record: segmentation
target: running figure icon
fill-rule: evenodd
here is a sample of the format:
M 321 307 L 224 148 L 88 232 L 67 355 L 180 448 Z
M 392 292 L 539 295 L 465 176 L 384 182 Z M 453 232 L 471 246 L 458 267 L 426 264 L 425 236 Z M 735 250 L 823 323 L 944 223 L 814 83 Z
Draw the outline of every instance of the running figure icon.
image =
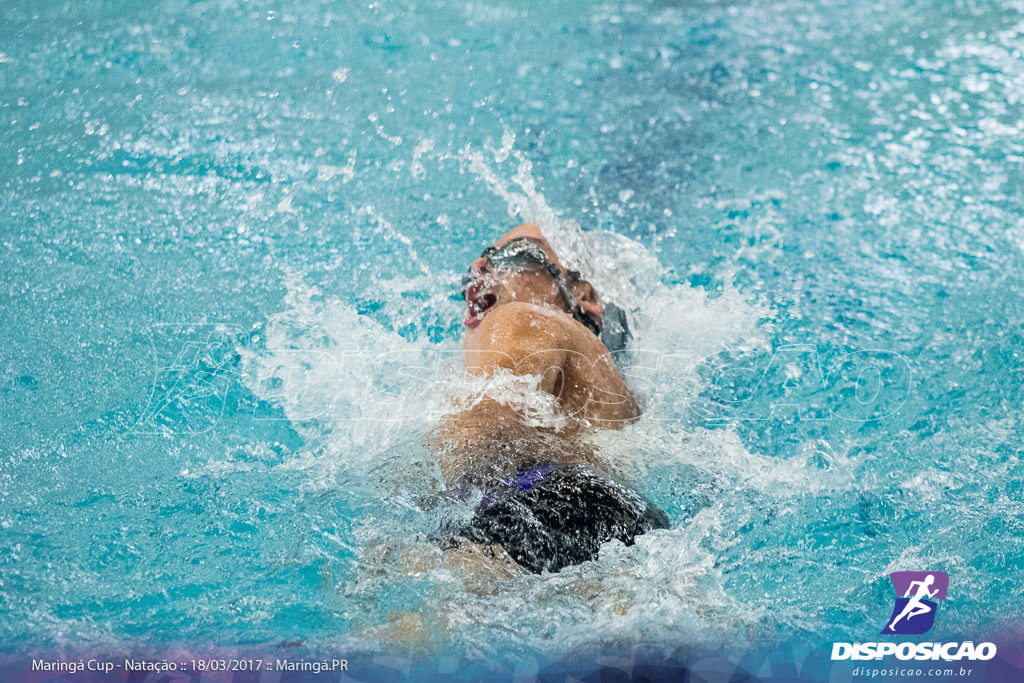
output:
M 928 574 L 926 578 L 922 581 L 911 582 L 907 593 L 904 597 L 910 598 L 903 609 L 896 618 L 889 624 L 888 629 L 894 631 L 897 623 L 904 618 L 908 620 L 916 616 L 934 611 L 931 606 L 922 602 L 922 598 L 928 597 L 929 598 L 934 597 L 940 591 L 930 591 L 929 587 L 934 584 L 935 578 L 933 574 Z M 911 593 L 916 585 L 918 591 L 911 597 Z
M 921 634 L 930 629 L 933 624 L 938 605 L 937 600 L 945 600 L 949 581 L 948 575 L 940 571 L 927 572 L 895 572 L 890 575 L 894 586 L 896 597 L 892 613 L 886 626 L 881 633 L 886 634 Z

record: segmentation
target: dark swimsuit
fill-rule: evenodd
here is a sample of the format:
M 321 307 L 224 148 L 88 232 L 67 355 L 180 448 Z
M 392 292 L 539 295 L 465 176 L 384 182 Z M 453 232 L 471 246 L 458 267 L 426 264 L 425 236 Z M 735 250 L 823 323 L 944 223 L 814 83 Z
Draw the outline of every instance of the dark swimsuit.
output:
M 455 534 L 480 544 L 500 544 L 517 563 L 535 574 L 546 570 L 551 572 L 597 558 L 601 544 L 616 538 L 627 545 L 633 545 L 635 537 L 653 529 L 668 528 L 669 520 L 664 512 L 637 492 L 617 482 L 593 466 L 582 464 L 561 465 L 545 462 L 525 470 L 488 489 L 473 518 Z

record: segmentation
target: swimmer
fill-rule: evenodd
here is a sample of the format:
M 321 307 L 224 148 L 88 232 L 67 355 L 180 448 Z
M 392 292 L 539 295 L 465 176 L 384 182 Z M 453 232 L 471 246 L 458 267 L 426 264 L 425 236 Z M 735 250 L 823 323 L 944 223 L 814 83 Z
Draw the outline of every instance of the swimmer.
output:
M 563 420 L 550 427 L 532 426 L 513 408 L 488 397 L 443 420 L 431 439 L 441 456 L 441 469 L 450 489 L 467 498 L 474 489 L 482 499 L 468 525 L 447 534 L 446 547 L 456 550 L 489 551 L 493 557 L 511 558 L 519 567 L 532 572 L 556 571 L 597 557 L 601 544 L 615 538 L 631 546 L 636 536 L 655 528 L 668 528 L 668 516 L 637 492 L 607 472 L 612 471 L 581 435 L 594 429 L 618 429 L 639 418 L 638 404 L 622 377 L 605 342 L 614 337 L 620 341 L 627 328 L 621 315 L 612 322 L 609 312 L 618 310 L 603 302 L 592 284 L 564 266 L 536 224 L 526 223 L 509 231 L 473 261 L 464 280 L 465 318 L 464 366 L 468 373 L 486 378 L 502 373 L 539 378 L 539 389 L 553 397 Z M 602 337 L 604 323 L 614 323 L 617 335 Z

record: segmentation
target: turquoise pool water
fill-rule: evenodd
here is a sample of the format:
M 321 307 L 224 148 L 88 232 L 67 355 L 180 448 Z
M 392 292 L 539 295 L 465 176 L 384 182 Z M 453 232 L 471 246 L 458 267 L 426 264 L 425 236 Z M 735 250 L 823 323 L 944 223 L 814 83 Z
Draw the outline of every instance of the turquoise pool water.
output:
M 210 2 L 7 2 L 0 51 L 0 322 L 0 611 L 0 641 L 9 652 L 58 647 L 275 647 L 284 641 L 356 655 L 380 650 L 377 628 L 396 610 L 417 610 L 447 623 L 447 635 L 428 627 L 425 646 L 443 669 L 486 663 L 526 671 L 588 648 L 700 644 L 737 656 L 764 650 L 789 660 L 838 640 L 872 640 L 891 610 L 891 570 L 942 569 L 952 582 L 930 638 L 1014 630 L 1024 603 L 1023 465 L 1024 243 L 1024 4 L 958 1 L 545 3 L 417 2 L 279 4 Z M 507 580 L 483 591 L 464 575 L 408 557 L 432 558 L 431 532 L 448 513 L 428 504 L 438 474 L 421 442 L 457 385 L 449 368 L 460 339 L 459 276 L 482 247 L 520 220 L 534 220 L 632 314 L 637 338 L 624 366 L 648 407 L 640 424 L 596 439 L 674 522 L 631 548 L 608 546 L 600 561 L 552 575 Z

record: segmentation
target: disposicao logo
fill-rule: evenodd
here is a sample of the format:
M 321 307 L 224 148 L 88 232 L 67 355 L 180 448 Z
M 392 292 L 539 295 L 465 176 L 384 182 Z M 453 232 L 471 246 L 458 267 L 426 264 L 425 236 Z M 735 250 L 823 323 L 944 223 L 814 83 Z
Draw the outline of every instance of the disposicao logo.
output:
M 896 596 L 892 612 L 881 635 L 919 635 L 925 633 L 933 626 L 939 600 L 946 600 L 949 583 L 948 575 L 940 571 L 907 571 L 890 573 Z M 976 645 L 970 641 L 958 642 L 896 642 L 833 643 L 831 660 L 861 660 L 880 659 L 894 654 L 899 660 L 990 660 L 996 655 L 996 646 L 988 641 Z
M 917 635 L 927 632 L 933 625 L 938 604 L 936 600 L 945 600 L 949 583 L 948 575 L 940 571 L 902 571 L 889 574 L 894 586 L 896 598 L 892 614 L 881 634 Z

